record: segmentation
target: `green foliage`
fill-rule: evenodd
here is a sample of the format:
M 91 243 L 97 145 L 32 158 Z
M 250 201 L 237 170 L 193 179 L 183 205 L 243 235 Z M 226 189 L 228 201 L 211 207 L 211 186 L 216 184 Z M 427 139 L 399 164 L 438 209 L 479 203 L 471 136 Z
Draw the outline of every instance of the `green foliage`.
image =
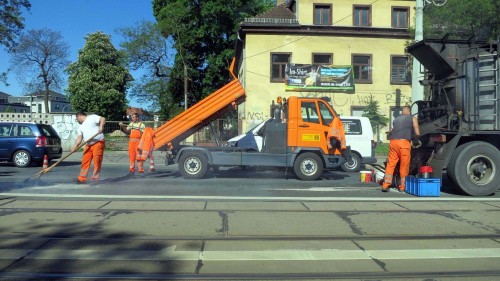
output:
M 77 111 L 93 112 L 111 120 L 122 120 L 125 113 L 127 103 L 126 96 L 126 90 L 132 78 L 126 66 L 125 53 L 116 49 L 111 42 L 110 36 L 101 32 L 97 32 L 86 36 L 86 42 L 84 47 L 79 52 L 78 61 L 71 63 L 67 70 L 69 75 L 68 84 L 68 89 L 69 97 L 72 108 Z
M 448 0 L 444 6 L 439 7 L 432 5 L 427 5 L 424 11 L 424 36 L 427 38 L 440 38 L 449 33 L 451 38 L 460 39 L 467 39 L 474 35 L 474 40 L 495 40 L 500 34 L 500 1 L 496 0 L 476 0 L 472 1 L 456 0 Z
M 207 0 L 203 1 L 197 0 L 153 0 L 154 15 L 164 36 L 172 36 L 175 42 L 174 47 L 177 51 L 168 87 L 168 91 L 173 95 L 174 102 L 181 104 L 184 98 L 184 65 L 188 67 L 189 87 L 189 104 L 198 100 L 224 85 L 229 79 L 229 74 L 227 70 L 234 55 L 234 46 L 237 39 L 237 32 L 243 19 L 263 12 L 272 7 L 274 1 L 268 0 Z
M 24 19 L 21 15 L 22 8 L 29 10 L 31 6 L 29 0 L 2 0 L 0 3 L 0 45 L 2 45 L 9 49 L 15 45 L 15 40 L 19 35 L 21 31 L 24 27 Z
M 29 0 L 2 0 L 0 3 L 0 45 L 4 46 L 8 51 L 12 51 L 12 49 L 15 45 L 17 37 L 19 36 L 21 32 L 24 27 L 24 18 L 20 15 L 23 9 L 29 10 L 31 6 Z M 7 74 L 8 70 L 5 72 L 0 72 L 0 83 L 6 85 L 4 86 L 9 86 L 7 79 Z
M 377 137 L 377 141 L 380 141 L 379 136 L 379 132 L 381 127 L 385 127 L 389 121 L 389 120 L 386 116 L 379 113 L 380 109 L 379 103 L 378 101 L 374 99 L 373 95 L 370 95 L 370 99 L 369 100 L 362 116 L 370 118 L 370 122 L 374 133 Z
M 135 80 L 131 91 L 135 98 L 140 102 L 146 102 L 152 105 L 151 110 L 158 112 L 162 120 L 169 119 L 178 114 L 179 108 L 173 101 L 172 96 L 168 90 L 168 84 L 175 51 L 172 46 L 173 42 L 170 37 L 166 39 L 162 35 L 158 26 L 154 23 L 142 21 L 137 26 L 119 29 L 120 33 L 124 36 L 125 40 L 120 46 L 123 48 L 127 56 L 129 66 L 135 70 L 142 69 L 146 72 L 141 78 Z
M 375 155 L 378 156 L 387 156 L 389 151 L 389 145 L 390 144 L 386 143 L 379 142 L 376 147 L 375 150 Z
M 12 106 L 8 105 L 5 109 L 4 112 L 8 113 L 13 112 L 15 111 L 13 110 Z

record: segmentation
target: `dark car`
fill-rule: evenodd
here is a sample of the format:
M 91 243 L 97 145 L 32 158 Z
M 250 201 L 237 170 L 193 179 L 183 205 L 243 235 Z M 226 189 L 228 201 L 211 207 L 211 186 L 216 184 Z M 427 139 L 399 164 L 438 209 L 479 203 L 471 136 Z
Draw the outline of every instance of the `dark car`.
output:
M 26 167 L 33 163 L 43 165 L 44 155 L 47 155 L 49 160 L 61 158 L 62 154 L 61 140 L 59 136 L 52 126 L 45 124 L 41 124 L 29 122 L 0 122 L 0 161 L 5 161 L 12 162 L 18 167 Z

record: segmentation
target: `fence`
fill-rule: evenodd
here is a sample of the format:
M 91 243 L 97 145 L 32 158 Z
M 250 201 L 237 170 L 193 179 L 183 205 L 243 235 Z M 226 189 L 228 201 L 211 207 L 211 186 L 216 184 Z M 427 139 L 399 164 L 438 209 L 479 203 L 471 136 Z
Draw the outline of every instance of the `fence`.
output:
M 77 132 L 79 125 L 76 121 L 75 113 L 52 113 L 48 114 L 28 113 L 12 113 L 0 112 L 0 122 L 31 122 L 47 124 L 51 125 L 61 137 L 63 150 L 68 152 L 73 145 L 77 136 Z M 187 144 L 191 144 L 209 146 L 213 146 L 217 145 L 216 137 L 222 146 L 229 139 L 238 135 L 238 128 L 241 128 L 241 120 L 235 119 L 219 119 L 212 122 L 212 127 L 208 126 L 203 128 L 194 134 L 184 142 Z M 107 121 L 104 130 L 106 137 L 106 145 L 108 149 L 117 150 L 127 150 L 128 142 L 128 136 L 120 131 L 119 122 L 129 123 L 126 121 Z M 159 127 L 165 123 L 165 121 L 141 121 L 148 127 L 155 128 Z

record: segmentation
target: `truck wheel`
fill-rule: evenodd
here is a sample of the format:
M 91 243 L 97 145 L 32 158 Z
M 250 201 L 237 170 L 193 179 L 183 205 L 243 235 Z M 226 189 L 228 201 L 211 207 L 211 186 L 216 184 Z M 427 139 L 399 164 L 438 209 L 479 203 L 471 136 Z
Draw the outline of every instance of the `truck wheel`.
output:
M 496 147 L 486 142 L 478 141 L 468 143 L 464 144 L 456 150 L 450 162 L 448 174 L 451 178 L 464 193 L 474 196 L 486 196 L 494 193 L 500 185 L 500 153 Z
M 297 158 L 294 163 L 294 172 L 297 177 L 301 180 L 310 181 L 317 180 L 322 174 L 324 168 L 323 163 L 319 156 L 317 154 L 309 152 L 305 152 L 307 153 L 300 154 Z
M 359 155 L 357 153 L 353 152 L 351 154 L 351 159 L 349 162 L 345 162 L 345 163 L 341 165 L 341 169 L 346 172 L 357 172 L 360 170 L 361 164 L 361 159 Z
M 208 163 L 206 155 L 204 153 L 197 151 L 189 151 L 191 152 L 186 152 L 181 155 L 179 162 L 179 170 L 182 175 L 184 179 L 200 179 L 204 177 L 208 169 Z

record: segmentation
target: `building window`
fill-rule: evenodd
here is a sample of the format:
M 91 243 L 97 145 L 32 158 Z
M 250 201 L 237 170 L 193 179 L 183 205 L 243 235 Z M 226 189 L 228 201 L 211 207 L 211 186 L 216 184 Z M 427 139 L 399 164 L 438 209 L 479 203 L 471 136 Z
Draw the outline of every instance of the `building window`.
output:
M 283 82 L 285 81 L 287 64 L 289 64 L 291 55 L 290 53 L 272 53 L 271 56 L 271 82 Z
M 408 26 L 409 12 L 409 8 L 407 7 L 393 7 L 392 10 L 392 27 L 395 28 L 407 28 Z
M 355 82 L 362 83 L 372 83 L 371 69 L 372 67 L 371 63 L 372 59 L 371 55 L 352 55 L 352 62 L 354 73 Z
M 364 112 L 367 107 L 365 106 L 351 106 L 351 116 L 363 116 Z
M 332 65 L 333 63 L 333 54 L 329 53 L 313 53 L 312 56 L 312 63 L 317 66 L 320 65 Z
M 366 6 L 356 5 L 354 6 L 353 7 L 353 25 L 356 26 L 371 26 L 371 6 Z
M 332 5 L 322 4 L 314 4 L 314 24 L 317 25 L 331 25 L 332 21 Z
M 391 56 L 391 84 L 409 84 L 411 80 L 408 65 L 408 57 L 404 56 Z

